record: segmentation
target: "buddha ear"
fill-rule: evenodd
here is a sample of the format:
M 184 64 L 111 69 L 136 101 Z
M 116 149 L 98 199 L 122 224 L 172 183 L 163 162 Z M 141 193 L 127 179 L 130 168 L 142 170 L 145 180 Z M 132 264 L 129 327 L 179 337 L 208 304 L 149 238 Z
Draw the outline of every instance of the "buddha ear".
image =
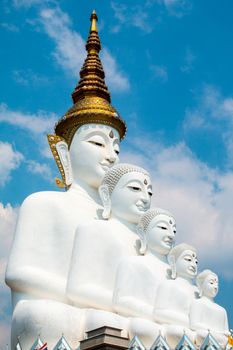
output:
M 140 254 L 144 255 L 146 253 L 147 247 L 146 236 L 144 231 L 141 225 L 137 225 L 136 227 L 136 231 L 140 239 L 141 246 L 140 246 L 139 250 Z
M 104 208 L 102 215 L 103 218 L 105 219 L 109 219 L 111 214 L 111 202 L 109 190 L 107 185 L 101 185 L 98 190 L 99 192 L 100 197 Z
M 198 280 L 200 279 L 196 278 L 196 284 L 198 288 L 198 296 L 201 298 L 203 296 L 202 283 Z
M 61 141 L 56 144 L 56 148 L 58 155 L 60 159 L 60 163 L 58 163 L 59 169 L 61 164 L 62 167 L 64 172 L 65 182 L 66 186 L 70 186 L 72 184 L 73 180 L 71 163 L 70 156 L 67 143 L 63 141 Z
M 171 277 L 172 279 L 176 279 L 177 275 L 176 272 L 176 268 L 175 257 L 172 255 L 168 255 L 168 262 L 171 267 Z
M 47 135 L 48 139 L 48 142 L 54 158 L 62 177 L 62 180 L 61 180 L 57 178 L 56 182 L 59 187 L 64 187 L 69 188 L 73 181 L 72 170 L 69 152 L 68 145 L 65 140 L 61 137 L 57 135 L 53 134 L 49 134 Z

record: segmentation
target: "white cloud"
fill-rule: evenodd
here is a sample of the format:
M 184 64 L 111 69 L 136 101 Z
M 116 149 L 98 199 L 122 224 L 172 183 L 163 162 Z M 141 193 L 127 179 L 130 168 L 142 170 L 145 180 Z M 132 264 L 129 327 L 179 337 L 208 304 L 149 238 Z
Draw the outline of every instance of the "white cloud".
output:
M 186 73 L 190 73 L 193 69 L 194 68 L 193 65 L 196 59 L 196 57 L 192 51 L 188 46 L 186 49 L 183 65 L 180 68 L 181 72 Z
M 3 322 L 0 321 L 0 342 L 3 347 L 5 347 L 5 349 L 9 348 L 10 340 L 10 322 L 5 321 Z
M 150 69 L 154 77 L 161 81 L 163 83 L 167 82 L 168 78 L 167 67 L 166 67 L 162 65 L 152 65 L 151 64 Z
M 18 208 L 14 208 L 9 204 L 8 203 L 5 207 L 0 201 L 0 227 L 1 237 L 0 258 L 1 263 L 0 268 L 0 281 L 1 285 L 4 285 L 5 272 L 6 264 L 9 252 L 13 237 L 15 228 L 18 211 Z
M 51 180 L 52 178 L 52 174 L 51 169 L 48 164 L 42 163 L 37 162 L 33 160 L 28 160 L 27 163 L 27 167 L 30 172 L 34 174 L 37 174 L 41 176 L 47 180 Z
M 31 69 L 28 69 L 24 70 L 14 70 L 12 73 L 13 78 L 16 82 L 17 83 L 23 86 L 31 86 L 29 87 L 36 86 L 41 86 L 49 83 L 49 79 L 47 77 L 39 75 L 40 74 L 34 73 Z
M 23 159 L 23 155 L 21 153 L 14 150 L 13 149 L 11 144 L 2 142 L 0 140 L 0 186 L 4 186 L 6 182 L 10 180 L 12 171 L 13 171 L 17 168 L 18 168 Z
M 0 122 L 2 122 L 15 126 L 32 133 L 35 135 L 37 135 L 48 132 L 53 128 L 55 123 L 59 118 L 53 113 L 49 113 L 44 111 L 40 111 L 35 114 L 24 113 L 20 111 L 16 111 L 12 110 L 5 104 L 1 103 L 0 106 Z
M 142 7 L 141 5 L 136 3 L 134 6 L 128 6 L 124 4 L 115 1 L 111 1 L 111 5 L 114 15 L 115 19 L 117 20 L 117 24 L 113 26 L 111 26 L 111 32 L 116 33 L 120 31 L 123 25 L 136 27 L 137 28 L 146 33 L 150 33 L 153 29 L 153 26 L 151 21 L 149 18 L 149 13 L 147 3 L 145 3 Z
M 189 0 L 158 0 L 159 3 L 163 3 L 165 6 L 170 16 L 171 15 L 180 18 L 182 17 L 190 11 L 192 7 L 192 2 Z
M 229 166 L 233 166 L 233 144 L 232 140 L 233 136 L 233 97 L 226 96 L 228 97 L 223 96 L 219 89 L 217 87 L 210 85 L 205 85 L 202 89 L 197 96 L 197 102 L 196 106 L 192 108 L 188 108 L 186 111 L 185 118 L 183 123 L 183 127 L 185 132 L 193 133 L 201 129 L 203 130 L 207 130 L 210 135 L 213 131 L 219 135 L 217 140 L 221 140 L 225 146 L 227 154 Z
M 56 61 L 64 70 L 69 72 L 73 76 L 77 78 L 78 74 L 86 56 L 85 46 L 85 42 L 79 33 L 71 29 L 72 24 L 70 17 L 59 8 L 54 9 L 49 8 L 41 10 L 40 14 L 41 22 L 46 33 L 55 43 L 55 50 L 53 54 Z M 129 87 L 129 80 L 119 68 L 116 60 L 105 47 L 102 52 L 103 63 L 106 75 L 106 79 L 112 90 L 117 92 L 122 91 L 126 91 Z
M 48 144 L 46 134 L 52 132 L 55 124 L 59 118 L 53 113 L 43 111 L 39 111 L 33 114 L 27 113 L 21 112 L 23 111 L 12 110 L 5 104 L 1 103 L 0 106 L 0 123 L 5 123 L 12 126 L 20 128 L 21 130 L 25 130 L 33 139 L 37 144 L 40 153 L 44 156 L 50 158 L 51 154 Z
M 0 23 L 1 27 L 8 31 L 13 32 L 19 32 L 19 29 L 15 24 L 11 23 L 3 22 L 1 24 Z
M 47 4 L 51 3 L 55 3 L 55 0 L 13 0 L 13 4 L 16 8 L 19 7 L 23 7 L 27 8 L 37 5 Z
M 148 141 L 144 142 L 139 136 L 140 141 L 136 140 L 131 140 L 132 144 L 137 147 L 131 152 L 125 153 L 121 158 L 121 160 L 141 165 L 150 170 L 153 181 L 153 205 L 170 210 L 175 215 L 178 227 L 177 232 L 177 242 L 186 242 L 194 245 L 198 250 L 201 269 L 202 268 L 210 267 L 222 275 L 227 278 L 233 279 L 233 273 L 232 269 L 233 259 L 232 251 L 233 241 L 232 231 L 233 223 L 232 209 L 233 187 L 233 172 L 225 173 L 221 173 L 198 160 L 188 147 L 183 143 L 168 147 Z M 144 134 L 143 139 L 147 138 Z
M 71 20 L 69 16 L 65 13 L 58 7 L 54 9 L 49 8 L 43 9 L 40 13 L 40 19 L 45 31 L 52 40 L 54 40 L 55 45 L 55 49 L 54 56 L 58 64 L 64 69 L 68 71 L 75 76 L 77 76 L 86 55 L 85 50 L 85 43 L 83 39 L 80 34 L 76 32 L 71 29 Z
M 18 208 L 13 208 L 9 203 L 5 206 L 0 202 L 0 231 L 1 235 L 0 256 L 0 304 L 0 338 L 0 342 L 3 348 L 6 344 L 10 344 L 10 316 L 8 310 L 10 302 L 10 292 L 9 288 L 5 284 L 5 272 L 8 256 L 15 229 L 16 221 L 18 212 Z
M 128 80 L 126 76 L 122 73 L 120 71 L 115 58 L 112 56 L 106 48 L 104 48 L 102 52 L 102 59 L 103 65 L 106 75 L 106 80 L 110 87 L 112 91 L 125 91 L 129 89 L 130 85 Z

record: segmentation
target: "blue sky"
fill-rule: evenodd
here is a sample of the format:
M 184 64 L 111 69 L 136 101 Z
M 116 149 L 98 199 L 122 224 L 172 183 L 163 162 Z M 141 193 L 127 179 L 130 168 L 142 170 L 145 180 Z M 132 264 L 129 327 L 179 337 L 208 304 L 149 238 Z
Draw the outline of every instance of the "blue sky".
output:
M 10 295 L 3 283 L 4 270 L 13 234 L 18 207 L 25 197 L 33 192 L 45 190 L 57 190 L 53 178 L 58 175 L 47 145 L 46 134 L 53 131 L 53 125 L 71 105 L 71 93 L 78 79 L 78 74 L 85 55 L 84 44 L 88 34 L 90 13 L 95 8 L 99 17 L 99 31 L 103 49 L 101 55 L 113 104 L 128 124 L 128 133 L 121 149 L 121 159 L 142 165 L 151 171 L 154 185 L 154 205 L 163 207 L 173 212 L 177 219 L 177 241 L 191 243 L 197 247 L 199 253 L 200 269 L 209 267 L 218 272 L 221 281 L 219 294 L 216 300 L 227 309 L 231 327 L 233 327 L 233 311 L 232 307 L 233 279 L 232 235 L 233 219 L 232 215 L 233 181 L 233 72 L 232 68 L 233 56 L 233 3 L 229 0 L 216 1 L 172 0 L 82 1 L 2 0 L 0 6 L 0 74 L 1 78 L 0 101 L 0 230 L 2 246 L 0 250 L 1 305 L 0 310 L 0 340 L 2 344 L 7 341 L 10 315 Z

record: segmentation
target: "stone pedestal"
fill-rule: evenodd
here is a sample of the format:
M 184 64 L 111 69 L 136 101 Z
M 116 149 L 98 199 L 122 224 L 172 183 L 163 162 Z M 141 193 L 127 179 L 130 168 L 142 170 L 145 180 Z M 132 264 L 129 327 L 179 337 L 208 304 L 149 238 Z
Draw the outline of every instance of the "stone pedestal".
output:
M 123 337 L 121 335 L 122 330 L 121 329 L 105 326 L 102 327 L 98 328 L 87 332 L 87 338 L 81 341 L 80 344 L 80 350 L 98 349 L 107 350 L 123 349 L 128 349 L 129 342 L 129 338 Z

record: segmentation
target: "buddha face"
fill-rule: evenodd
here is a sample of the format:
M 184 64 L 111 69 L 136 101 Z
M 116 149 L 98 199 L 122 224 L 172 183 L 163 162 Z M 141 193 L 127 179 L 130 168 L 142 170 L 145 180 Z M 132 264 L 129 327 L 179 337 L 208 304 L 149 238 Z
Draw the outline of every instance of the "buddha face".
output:
M 205 279 L 202 285 L 202 294 L 207 297 L 209 298 L 213 298 L 217 295 L 218 291 L 218 277 L 214 274 L 209 274 Z
M 164 214 L 159 214 L 154 217 L 150 223 L 147 230 L 146 235 L 146 239 L 148 248 L 153 252 L 155 252 L 162 255 L 167 255 L 171 249 L 174 244 L 176 230 L 176 226 L 174 218 Z
M 182 277 L 186 279 L 193 279 L 197 274 L 197 265 L 198 263 L 196 253 L 195 251 L 188 250 L 184 250 L 179 256 L 176 261 L 176 272 L 178 277 Z
M 151 201 L 152 192 L 152 188 L 151 181 L 149 176 L 139 172 L 130 172 L 122 176 L 115 187 L 111 195 L 111 203 L 112 215 L 133 224 L 137 224 L 141 216 L 145 211 L 149 209 Z
M 120 141 L 118 132 L 111 127 L 99 124 L 87 124 L 80 127 L 76 132 L 73 138 L 70 148 L 70 156 L 72 167 L 74 181 L 78 183 L 81 181 L 86 183 L 93 188 L 98 188 L 106 171 L 118 161 L 119 147 L 119 143 Z

